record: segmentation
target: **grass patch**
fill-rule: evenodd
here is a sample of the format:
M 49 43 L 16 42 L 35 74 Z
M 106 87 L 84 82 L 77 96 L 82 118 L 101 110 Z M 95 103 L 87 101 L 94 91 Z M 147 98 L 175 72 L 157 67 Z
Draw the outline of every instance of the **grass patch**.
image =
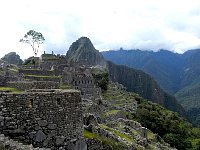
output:
M 9 70 L 14 72 L 17 73 L 19 72 L 18 69 L 13 68 L 9 68 Z
M 14 93 L 22 93 L 23 91 L 15 88 L 9 87 L 0 87 L 0 91 L 8 91 Z
M 25 75 L 28 77 L 43 78 L 56 78 L 57 79 L 62 77 L 60 76 L 44 76 L 32 75 Z
M 107 112 L 105 112 L 106 117 L 107 116 L 111 115 L 115 115 L 121 110 L 111 110 Z
M 126 149 L 127 147 L 124 143 L 120 142 L 117 142 L 112 139 L 102 136 L 97 135 L 85 129 L 84 130 L 84 137 L 90 139 L 95 139 L 99 141 L 102 141 L 103 146 L 104 145 L 108 145 L 112 146 L 114 150 L 119 150 Z
M 96 139 L 97 137 L 97 135 L 91 132 L 86 129 L 84 129 L 84 137 L 87 138 L 92 139 Z
M 21 70 L 33 71 L 41 71 L 41 69 L 29 68 L 27 69 L 23 69 Z
M 118 131 L 108 127 L 108 126 L 102 124 L 98 126 L 100 126 L 100 127 L 111 132 L 112 133 L 126 140 L 127 142 L 132 143 L 133 143 L 133 139 L 129 136 Z
M 155 134 L 153 132 L 149 131 L 147 133 L 147 138 L 151 140 L 153 140 L 155 138 Z
M 72 86 L 70 85 L 62 84 L 62 86 L 61 84 L 59 88 L 62 89 L 72 89 Z

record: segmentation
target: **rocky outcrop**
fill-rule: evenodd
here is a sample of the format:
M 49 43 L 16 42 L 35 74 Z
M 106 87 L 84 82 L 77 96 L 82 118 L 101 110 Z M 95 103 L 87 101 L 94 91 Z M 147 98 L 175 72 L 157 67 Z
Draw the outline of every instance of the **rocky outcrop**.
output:
M 72 44 L 67 52 L 66 56 L 69 61 L 73 63 L 80 63 L 82 64 L 96 66 L 96 65 L 105 66 L 105 61 L 101 53 L 100 54 L 98 50 L 96 50 L 89 38 L 85 37 L 80 37 L 76 42 L 72 43 Z

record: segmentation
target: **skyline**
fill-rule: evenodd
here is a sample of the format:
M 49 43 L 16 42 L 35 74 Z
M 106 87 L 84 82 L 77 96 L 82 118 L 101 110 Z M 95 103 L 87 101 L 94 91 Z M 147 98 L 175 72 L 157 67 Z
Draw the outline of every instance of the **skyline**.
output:
M 102 0 L 103 1 L 87 0 L 83 1 L 79 0 L 69 1 L 59 0 L 55 1 L 51 0 L 45 0 L 41 1 L 37 0 L 33 1 L 21 0 L 16 1 L 12 0 L 8 0 L 4 2 L 1 2 L 0 9 L 1 22 L 0 35 L 1 42 L 0 47 L 0 57 L 2 57 L 9 52 L 14 51 L 22 57 L 23 59 L 33 55 L 33 53 L 30 46 L 19 42 L 26 32 L 33 30 L 41 32 L 46 40 L 40 50 L 39 56 L 44 50 L 50 54 L 52 50 L 55 53 L 65 54 L 69 48 L 70 45 L 79 38 L 83 36 L 89 37 L 96 49 L 101 51 L 117 49 L 121 47 L 124 49 L 131 49 L 154 50 L 165 49 L 180 53 L 190 49 L 200 48 L 200 1 L 196 0 L 191 1 L 187 0 L 171 0 L 167 1 L 155 0 L 150 1 L 146 0 L 137 1 L 135 0 L 120 0 L 116 1 L 112 0 L 108 1 Z

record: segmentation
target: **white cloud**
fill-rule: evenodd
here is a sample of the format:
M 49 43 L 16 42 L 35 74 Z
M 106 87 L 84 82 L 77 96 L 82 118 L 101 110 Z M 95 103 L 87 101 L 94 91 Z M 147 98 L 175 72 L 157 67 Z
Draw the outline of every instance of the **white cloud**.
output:
M 37 31 L 42 32 L 46 40 L 44 46 L 40 49 L 40 53 L 45 50 L 49 52 L 54 51 L 57 53 L 65 54 L 70 44 L 81 36 L 86 36 L 90 38 L 97 49 L 102 50 L 117 49 L 121 47 L 128 49 L 132 49 L 136 48 L 141 49 L 148 49 L 157 50 L 161 48 L 167 49 L 179 52 L 183 52 L 188 49 L 196 48 L 200 47 L 200 0 L 170 0 L 166 1 L 160 0 L 139 0 L 108 0 L 110 1 L 103 0 L 99 1 L 95 0 L 44 0 L 7 0 L 0 3 L 0 16 L 1 20 L 0 33 L 0 38 L 1 42 L 0 47 L 0 57 L 11 51 L 15 51 L 24 58 L 33 55 L 30 46 L 19 43 L 19 40 L 28 30 L 33 29 Z

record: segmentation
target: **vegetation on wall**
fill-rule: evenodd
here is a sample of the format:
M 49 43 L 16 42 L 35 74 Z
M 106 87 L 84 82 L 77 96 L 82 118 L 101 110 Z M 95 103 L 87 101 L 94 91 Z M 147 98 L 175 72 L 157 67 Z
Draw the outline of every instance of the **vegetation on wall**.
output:
M 109 81 L 109 75 L 107 71 L 105 70 L 101 71 L 93 71 L 93 74 L 92 74 L 94 78 L 95 82 L 103 91 L 107 90 Z

